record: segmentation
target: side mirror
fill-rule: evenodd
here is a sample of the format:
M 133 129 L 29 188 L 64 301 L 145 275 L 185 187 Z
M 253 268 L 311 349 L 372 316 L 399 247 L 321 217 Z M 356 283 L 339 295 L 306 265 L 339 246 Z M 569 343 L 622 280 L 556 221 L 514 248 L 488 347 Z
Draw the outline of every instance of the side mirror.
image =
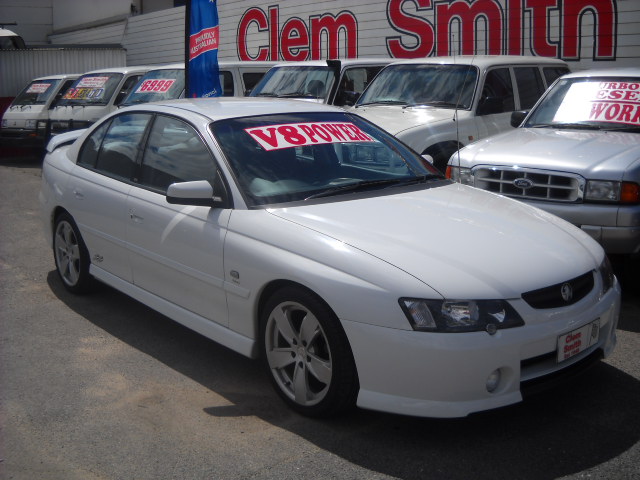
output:
M 530 112 L 528 111 L 513 111 L 511 115 L 510 121 L 510 125 L 515 128 L 519 127 L 528 114 Z
M 219 197 L 215 197 L 212 185 L 207 180 L 194 181 L 174 183 L 170 185 L 167 190 L 166 197 L 167 202 L 171 204 L 175 204 L 213 207 L 217 203 L 223 200 Z

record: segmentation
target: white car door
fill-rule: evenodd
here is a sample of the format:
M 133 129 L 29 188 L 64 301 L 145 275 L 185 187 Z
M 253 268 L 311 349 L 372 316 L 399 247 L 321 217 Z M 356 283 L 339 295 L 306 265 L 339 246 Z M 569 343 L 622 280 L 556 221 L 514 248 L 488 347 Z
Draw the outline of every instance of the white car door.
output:
M 198 206 L 174 205 L 167 203 L 165 195 L 167 187 L 174 182 L 197 180 L 214 180 L 216 172 L 216 164 L 211 154 L 194 129 L 182 120 L 173 117 L 157 115 L 150 132 L 148 143 L 143 155 L 139 184 L 131 189 L 127 201 L 128 218 L 126 232 L 129 245 L 134 284 L 143 289 L 183 308 L 220 324 L 227 325 L 228 321 L 224 284 L 223 245 L 231 210 Z
M 139 114 L 127 114 L 116 117 L 95 130 L 85 141 L 80 150 L 79 157 L 68 184 L 69 200 L 69 208 L 80 230 L 89 251 L 92 265 L 129 282 L 133 279 L 125 237 L 125 221 L 127 217 L 126 201 L 135 169 L 139 145 L 150 116 Z

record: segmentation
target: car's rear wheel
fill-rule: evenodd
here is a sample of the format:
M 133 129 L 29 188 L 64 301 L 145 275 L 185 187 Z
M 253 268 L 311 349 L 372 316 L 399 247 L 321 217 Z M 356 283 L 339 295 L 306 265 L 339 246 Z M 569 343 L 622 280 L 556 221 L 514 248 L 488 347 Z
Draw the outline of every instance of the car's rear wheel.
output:
M 347 338 L 335 314 L 322 300 L 312 293 L 299 287 L 291 286 L 277 291 L 266 303 L 261 320 L 261 347 L 266 366 L 275 389 L 288 405 L 300 413 L 314 417 L 335 415 L 354 406 L 359 387 L 354 359 Z
M 53 245 L 54 257 L 57 271 L 65 287 L 68 290 L 74 293 L 83 293 L 89 291 L 93 285 L 93 280 L 89 272 L 89 255 L 87 249 L 76 225 L 72 217 L 66 213 L 62 213 L 55 219 Z

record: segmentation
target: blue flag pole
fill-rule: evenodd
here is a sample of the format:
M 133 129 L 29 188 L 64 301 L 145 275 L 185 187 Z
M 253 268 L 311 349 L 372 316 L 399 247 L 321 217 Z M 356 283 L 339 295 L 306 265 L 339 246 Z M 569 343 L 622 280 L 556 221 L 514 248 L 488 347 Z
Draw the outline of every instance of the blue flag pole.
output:
M 201 97 L 215 97 L 223 95 L 219 77 L 218 58 L 219 32 L 219 24 L 217 8 L 217 0 L 189 0 L 187 4 L 186 15 L 187 26 L 186 30 L 187 36 L 185 44 L 186 49 L 185 70 L 187 91 L 186 96 L 190 98 Z

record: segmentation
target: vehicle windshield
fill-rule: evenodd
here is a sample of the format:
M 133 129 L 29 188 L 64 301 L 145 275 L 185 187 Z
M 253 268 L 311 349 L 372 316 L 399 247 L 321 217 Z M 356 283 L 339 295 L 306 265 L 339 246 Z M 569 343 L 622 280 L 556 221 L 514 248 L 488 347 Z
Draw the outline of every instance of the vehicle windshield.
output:
M 106 105 L 115 93 L 118 86 L 123 76 L 121 73 L 97 73 L 80 76 L 67 91 L 58 103 L 58 106 L 75 105 Z
M 45 79 L 41 80 L 33 81 L 12 101 L 12 106 L 25 105 L 44 105 L 56 89 L 56 86 L 62 81 L 59 79 Z
M 305 98 L 325 99 L 331 88 L 334 78 L 334 70 L 326 66 L 284 66 L 280 67 L 274 67 L 270 69 L 252 91 L 250 96 L 255 97 L 265 96 L 270 97 Z
M 394 104 L 406 106 L 430 106 L 450 108 L 470 109 L 478 76 L 477 67 L 466 65 L 415 64 L 400 64 L 385 67 L 371 83 L 357 102 L 356 107 L 374 104 Z
M 121 106 L 174 99 L 180 98 L 185 88 L 185 74 L 184 69 L 161 69 L 150 71 L 144 75 L 122 103 Z
M 537 105 L 523 127 L 530 128 L 557 128 L 603 130 L 619 130 L 640 132 L 640 78 L 634 77 L 591 77 L 560 79 L 545 96 L 541 103 Z
M 227 159 L 247 202 L 251 206 L 307 200 L 320 197 L 338 196 L 355 192 L 385 189 L 424 182 L 433 178 L 441 179 L 440 174 L 421 157 L 385 132 L 360 118 L 346 113 L 286 114 L 239 118 L 219 121 L 212 124 L 211 129 Z

